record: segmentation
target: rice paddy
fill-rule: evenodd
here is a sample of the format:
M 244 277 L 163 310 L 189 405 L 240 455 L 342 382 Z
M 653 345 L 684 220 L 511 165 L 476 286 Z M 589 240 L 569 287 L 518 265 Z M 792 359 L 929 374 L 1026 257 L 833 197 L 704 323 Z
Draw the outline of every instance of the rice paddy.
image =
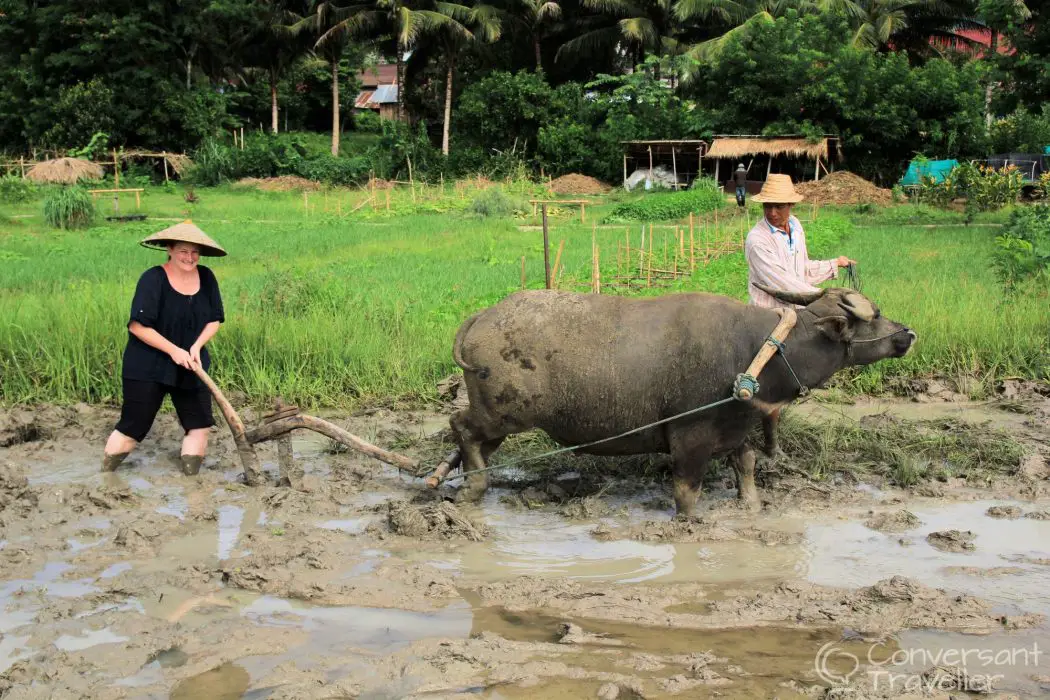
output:
M 423 402 L 435 396 L 435 383 L 457 369 L 450 356 L 455 330 L 468 315 L 522 287 L 543 288 L 545 277 L 542 229 L 528 199 L 548 196 L 543 189 L 523 182 L 502 187 L 515 213 L 495 216 L 472 205 L 488 183 L 470 182 L 388 190 L 260 192 L 250 188 L 197 189 L 197 203 L 187 203 L 181 187 L 148 187 L 141 202 L 148 221 L 104 222 L 113 211 L 112 200 L 98 200 L 99 224 L 84 230 L 60 231 L 44 224 L 39 198 L 0 211 L 0 403 L 119 402 L 121 358 L 131 297 L 139 274 L 166 257 L 137 245 L 141 237 L 189 217 L 230 252 L 227 258 L 200 260 L 217 272 L 228 320 L 212 342 L 213 376 L 226 390 L 262 404 L 278 395 L 306 407 L 350 408 L 381 402 Z M 894 376 L 968 376 L 981 391 L 1003 376 L 1047 378 L 1050 373 L 1050 306 L 1046 295 L 1006 297 L 988 266 L 996 229 L 953 225 L 923 228 L 894 223 L 859 230 L 845 211 L 797 209 L 806 229 L 812 256 L 847 255 L 859 261 L 864 291 L 890 316 L 915 328 L 920 338 L 913 355 L 845 376 L 841 385 L 855 391 L 879 391 Z M 736 206 L 695 221 L 689 238 L 689 221 L 601 225 L 619 195 L 588 205 L 584 222 L 576 207 L 549 207 L 550 262 L 559 287 L 588 291 L 595 282 L 595 247 L 601 293 L 662 294 L 701 289 L 745 299 L 746 268 L 739 244 L 759 209 L 731 216 Z M 133 201 L 120 201 L 120 214 L 134 213 Z

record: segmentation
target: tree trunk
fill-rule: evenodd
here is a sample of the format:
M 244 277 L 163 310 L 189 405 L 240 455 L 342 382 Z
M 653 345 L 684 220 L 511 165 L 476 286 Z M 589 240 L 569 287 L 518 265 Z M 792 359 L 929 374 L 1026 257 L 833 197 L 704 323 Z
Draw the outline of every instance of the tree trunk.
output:
M 993 93 L 994 77 L 990 74 L 987 82 L 985 93 L 985 112 L 986 132 L 990 132 L 992 121 L 992 106 L 991 108 Z M 999 32 L 995 29 L 991 29 L 990 33 L 989 60 L 994 60 L 997 54 L 999 38 Z
M 541 46 L 540 41 L 538 36 L 534 35 L 533 40 L 536 65 L 536 72 L 542 72 L 542 59 Z
M 271 71 L 270 78 L 271 108 L 271 130 L 273 134 L 278 134 L 278 102 L 277 79 L 275 74 Z
M 450 52 L 448 60 L 446 83 L 444 113 L 443 135 L 442 142 L 442 152 L 446 157 L 449 153 L 449 146 L 451 109 L 453 90 L 453 80 L 455 59 L 454 54 Z
M 332 140 L 331 151 L 333 156 L 339 156 L 340 138 L 340 113 L 339 94 L 338 71 L 339 63 L 338 59 L 331 59 L 332 79 Z
M 404 117 L 404 100 L 405 102 L 404 78 L 405 68 L 402 48 L 398 42 L 397 53 L 397 102 L 396 117 L 398 121 L 402 121 Z
M 191 79 L 192 75 L 192 56 L 188 56 L 186 63 L 186 90 L 188 91 L 192 89 L 192 83 Z

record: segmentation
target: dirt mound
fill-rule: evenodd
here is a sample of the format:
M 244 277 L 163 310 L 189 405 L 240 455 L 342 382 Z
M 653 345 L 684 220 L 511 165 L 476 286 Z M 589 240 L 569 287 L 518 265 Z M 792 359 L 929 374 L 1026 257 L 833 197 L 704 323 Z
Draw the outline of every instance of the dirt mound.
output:
M 594 178 L 579 174 L 572 173 L 553 179 L 550 183 L 550 189 L 554 194 L 563 195 L 595 195 L 604 194 L 611 190 L 610 186 Z
M 893 201 L 890 190 L 880 188 L 868 181 L 847 171 L 837 171 L 816 182 L 807 182 L 799 184 L 796 188 L 798 192 L 805 196 L 805 202 L 815 203 L 819 205 L 853 205 L 869 203 L 887 205 Z
M 400 535 L 424 539 L 432 538 L 441 539 L 464 538 L 474 541 L 482 541 L 487 530 L 483 523 L 475 522 L 462 513 L 454 504 L 444 501 L 437 503 L 418 505 L 402 501 L 393 501 L 388 504 L 388 522 L 392 531 Z
M 321 189 L 321 184 L 298 176 L 282 176 L 267 178 L 244 178 L 234 184 L 238 187 L 253 187 L 262 191 L 284 192 L 298 190 L 315 191 Z
M 1016 519 L 1022 516 L 1021 508 L 1016 506 L 1009 505 L 1007 506 L 992 506 L 985 512 L 988 517 L 999 519 Z
M 17 517 L 23 517 L 37 507 L 37 494 L 30 486 L 27 478 L 23 471 L 13 466 L 13 465 L 0 465 L 0 513 L 10 512 Z
M 886 532 L 897 532 L 912 529 L 922 524 L 921 520 L 914 514 L 909 511 L 903 509 L 895 512 L 888 512 L 880 513 L 875 515 L 865 522 L 866 526 L 871 529 Z
M 967 551 L 974 551 L 976 548 L 972 541 L 976 538 L 976 534 L 971 531 L 948 530 L 939 532 L 930 533 L 927 537 L 927 541 L 934 547 L 942 551 L 957 553 Z

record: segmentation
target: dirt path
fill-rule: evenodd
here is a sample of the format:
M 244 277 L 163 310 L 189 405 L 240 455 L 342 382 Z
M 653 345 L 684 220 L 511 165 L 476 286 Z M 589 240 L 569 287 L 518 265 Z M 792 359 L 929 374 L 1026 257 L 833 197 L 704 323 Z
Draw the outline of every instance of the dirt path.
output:
M 675 520 L 665 480 L 606 479 L 599 494 L 576 492 L 569 485 L 588 480 L 570 471 L 524 489 L 505 479 L 475 507 L 456 508 L 420 482 L 374 461 L 337 450 L 314 434 L 295 435 L 294 454 L 307 473 L 302 489 L 242 486 L 231 440 L 221 431 L 199 477 L 183 477 L 176 466 L 179 432 L 171 415 L 162 416 L 153 434 L 115 475 L 98 474 L 99 451 L 116 413 L 89 407 L 0 412 L 0 698 L 517 698 L 759 698 L 824 697 L 832 684 L 849 684 L 855 697 L 945 697 L 961 684 L 973 689 L 987 676 L 994 692 L 1037 698 L 1050 691 L 1050 662 L 1042 656 L 1021 662 L 1020 650 L 1050 650 L 1050 474 L 1046 467 L 1047 428 L 1041 400 L 1028 395 L 1010 409 L 951 401 L 804 405 L 795 412 L 807 420 L 868 420 L 882 413 L 964 421 L 1004 428 L 1027 447 L 1016 472 L 983 481 L 927 478 L 903 490 L 880 478 L 854 480 L 848 470 L 819 482 L 800 475 L 799 467 L 769 466 L 763 486 L 766 508 L 754 515 L 737 508 L 728 469 L 708 484 L 698 516 Z M 377 412 L 338 421 L 378 444 L 421 457 L 439 453 L 443 414 Z M 951 652 L 985 650 L 995 663 L 969 663 L 965 677 L 950 669 Z M 276 451 L 263 447 L 263 468 L 276 471 Z M 908 695 L 936 686 L 941 695 Z

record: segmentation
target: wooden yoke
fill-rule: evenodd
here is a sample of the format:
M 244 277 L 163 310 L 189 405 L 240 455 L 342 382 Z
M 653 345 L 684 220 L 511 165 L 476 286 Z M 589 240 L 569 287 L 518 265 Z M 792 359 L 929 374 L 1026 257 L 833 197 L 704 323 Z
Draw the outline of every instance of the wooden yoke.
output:
M 766 339 L 760 350 L 746 370 L 743 376 L 756 380 L 761 372 L 778 350 L 778 346 Z M 769 336 L 782 344 L 794 327 L 797 320 L 797 314 L 793 308 L 779 308 L 774 310 L 781 316 L 781 320 Z M 754 393 L 749 386 L 740 386 L 736 392 L 737 398 L 744 401 L 749 401 L 754 397 Z

